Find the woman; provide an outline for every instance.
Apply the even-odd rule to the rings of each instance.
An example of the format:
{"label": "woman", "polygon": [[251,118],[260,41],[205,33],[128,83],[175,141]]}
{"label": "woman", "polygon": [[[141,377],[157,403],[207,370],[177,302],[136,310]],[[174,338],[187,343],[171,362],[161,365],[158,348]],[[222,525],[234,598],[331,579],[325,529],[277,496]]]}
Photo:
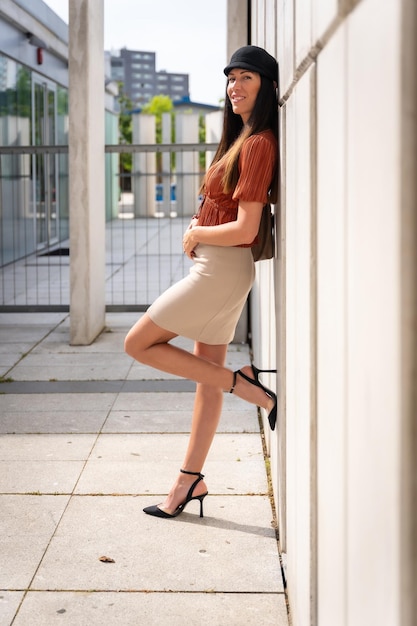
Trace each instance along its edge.
{"label": "woman", "polygon": [[[277,94],[278,66],[276,60],[263,49],[255,46],[245,46],[236,51],[224,71],[227,77],[226,97],[222,137],[216,154],[202,184],[203,201],[198,215],[194,216],[183,237],[183,251],[195,262],[188,276],[161,295],[129,332],[125,341],[125,351],[137,360],[160,370],[193,380],[197,383],[190,438],[183,466],[166,499],[162,504],[145,507],[145,513],[159,517],[170,518],[179,515],[190,500],[200,500],[200,517],[203,517],[203,499],[208,494],[201,472],[220,418],[224,390],[267,410],[271,429],[275,427],[277,408],[277,396],[259,382],[259,370],[251,365],[235,372],[224,367],[228,344],[233,338],[236,326],[254,279],[255,273],[251,247],[256,241],[263,205],[268,201],[276,202],[278,182],[278,129]],[[179,335],[194,339],[194,354],[171,345],[170,340]]]}

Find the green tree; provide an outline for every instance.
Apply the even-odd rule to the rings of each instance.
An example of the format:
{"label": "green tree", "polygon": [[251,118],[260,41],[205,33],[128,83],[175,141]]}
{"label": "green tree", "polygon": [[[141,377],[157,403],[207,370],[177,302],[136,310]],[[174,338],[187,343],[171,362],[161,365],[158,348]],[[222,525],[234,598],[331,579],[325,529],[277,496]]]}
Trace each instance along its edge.
{"label": "green tree", "polygon": [[[205,116],[200,114],[199,119],[199,143],[205,144],[206,140],[206,135]],[[199,153],[199,164],[201,172],[204,173],[206,166],[206,152],[204,151]]]}
{"label": "green tree", "polygon": [[18,66],[15,85],[0,93],[0,115],[10,115],[20,117],[31,117],[31,72],[26,67]]}
{"label": "green tree", "polygon": [[[131,99],[122,91],[123,83],[119,83],[119,95],[118,100],[120,108],[119,121],[119,145],[127,145],[132,144],[132,115],[133,103]],[[120,186],[123,191],[131,191],[132,158],[131,153],[125,153],[121,152],[119,162],[120,182]]]}

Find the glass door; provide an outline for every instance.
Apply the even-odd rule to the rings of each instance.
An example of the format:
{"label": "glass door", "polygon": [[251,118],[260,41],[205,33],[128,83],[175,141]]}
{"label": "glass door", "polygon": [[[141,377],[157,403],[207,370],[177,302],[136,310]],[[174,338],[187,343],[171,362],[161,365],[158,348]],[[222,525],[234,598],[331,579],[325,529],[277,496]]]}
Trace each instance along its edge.
{"label": "glass door", "polygon": [[[53,153],[34,154],[32,158],[33,192],[36,226],[36,245],[38,249],[45,248],[58,241],[57,177],[56,164],[57,155]],[[34,78],[33,87],[32,142],[33,146],[48,146],[56,144],[56,97],[55,86],[41,79]]]}

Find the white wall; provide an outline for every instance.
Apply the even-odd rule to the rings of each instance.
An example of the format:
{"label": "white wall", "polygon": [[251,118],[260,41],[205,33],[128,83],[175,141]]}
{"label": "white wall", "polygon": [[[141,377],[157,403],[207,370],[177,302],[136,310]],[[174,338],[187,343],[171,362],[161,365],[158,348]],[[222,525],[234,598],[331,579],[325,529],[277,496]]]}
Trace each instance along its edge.
{"label": "white wall", "polygon": [[416,312],[417,308],[416,127],[417,81],[415,73],[417,10],[412,0],[276,0],[252,0],[252,42],[277,54],[280,65],[281,111],[282,199],[279,214],[279,247],[276,261],[261,263],[252,296],[253,339],[256,364],[279,366],[279,396],[279,430],[267,434],[280,527],[280,545],[286,554],[289,602],[294,626],[370,626],[412,626],[416,613],[416,480],[417,471],[416,414]]}

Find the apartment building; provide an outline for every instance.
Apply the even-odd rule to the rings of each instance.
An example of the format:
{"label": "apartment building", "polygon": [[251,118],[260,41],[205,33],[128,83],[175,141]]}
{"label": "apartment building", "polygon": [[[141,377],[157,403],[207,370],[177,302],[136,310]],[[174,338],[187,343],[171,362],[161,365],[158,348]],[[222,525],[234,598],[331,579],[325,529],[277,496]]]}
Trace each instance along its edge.
{"label": "apartment building", "polygon": [[110,62],[112,80],[122,82],[124,86],[124,92],[128,95],[135,105],[140,106],[150,101],[153,96],[160,94],[168,95],[174,102],[189,98],[189,74],[171,73],[164,70],[156,71],[156,52],[130,50],[123,48],[119,51],[106,52]]}

